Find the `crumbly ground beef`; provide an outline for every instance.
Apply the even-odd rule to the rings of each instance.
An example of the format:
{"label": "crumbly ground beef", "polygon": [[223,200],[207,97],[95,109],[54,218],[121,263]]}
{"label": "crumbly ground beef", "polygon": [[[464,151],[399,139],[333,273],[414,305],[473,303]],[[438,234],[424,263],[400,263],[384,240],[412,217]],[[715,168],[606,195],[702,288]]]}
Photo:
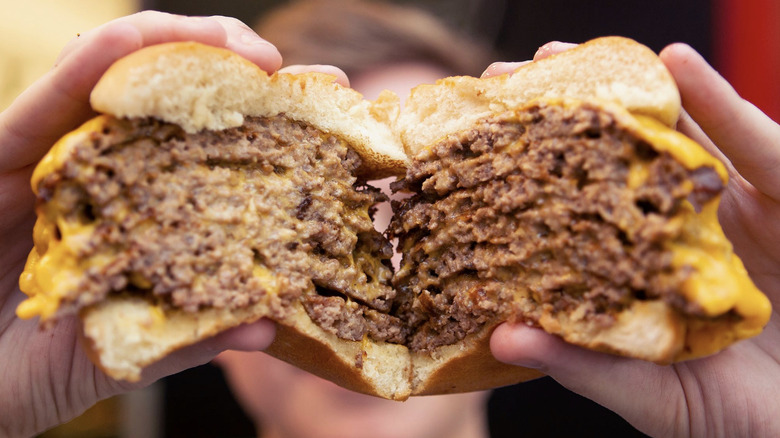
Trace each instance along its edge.
{"label": "crumbly ground beef", "polygon": [[[40,207],[51,217],[60,216],[58,234],[66,235],[85,268],[83,281],[63,302],[60,313],[72,312],[114,293],[142,294],[159,303],[193,312],[206,307],[241,308],[266,297],[270,285],[278,289],[279,313],[300,296],[316,296],[321,289],[338,295],[324,301],[310,300],[306,307],[315,321],[324,322],[333,300],[354,303],[359,309],[353,313],[360,326],[384,339],[399,338],[400,321],[395,318],[376,318],[372,312],[387,314],[396,293],[390,284],[392,246],[373,226],[369,211],[387,196],[353,177],[361,159],[344,141],[282,116],[270,118],[250,118],[239,128],[188,134],[175,126],[149,119],[119,120],[84,140],[60,170],[44,179],[39,188]],[[323,323],[333,333],[343,329]],[[110,264],[99,263],[105,257],[111,257]]]}
{"label": "crumbly ground beef", "polygon": [[[397,238],[404,257],[394,283],[399,292],[397,316],[406,322],[411,331],[409,345],[414,351],[427,350],[456,342],[496,318],[506,318],[512,306],[489,306],[523,297],[557,312],[567,312],[586,303],[590,318],[609,324],[613,315],[637,299],[662,299],[694,315],[699,310],[678,296],[678,285],[690,275],[689,269],[675,269],[671,263],[672,253],[663,244],[679,230],[672,220],[686,200],[698,206],[722,191],[722,181],[712,168],[687,169],[667,153],[661,153],[618,126],[612,116],[595,108],[540,105],[525,113],[511,112],[482,121],[470,131],[450,136],[416,157],[405,179],[395,184],[393,189],[415,192],[414,196],[394,205],[394,217],[389,230],[390,238]],[[641,177],[640,185],[631,181]]]}
{"label": "crumbly ground beef", "polygon": [[[418,352],[452,344],[499,318],[523,318],[533,324],[534,315],[515,315],[521,303],[562,313],[585,308],[587,318],[605,324],[635,300],[663,300],[686,313],[696,315],[701,311],[678,294],[679,284],[691,274],[689,269],[672,266],[672,254],[664,244],[680,230],[675,218],[686,201],[700,207],[724,189],[719,175],[711,168],[687,169],[667,153],[661,153],[618,125],[611,115],[589,106],[576,107],[540,105],[524,112],[510,112],[483,120],[467,131],[447,137],[415,158],[406,176],[393,187],[415,194],[394,204],[394,217],[385,237],[374,230],[370,211],[385,195],[353,177],[361,159],[344,141],[283,117],[249,118],[241,128],[189,134],[174,126],[147,119],[117,121],[86,138],[60,170],[47,176],[39,186],[39,208],[77,255],[84,278],[63,301],[59,314],[71,313],[116,293],[143,295],[160,304],[193,312],[205,307],[240,308],[267,298],[272,287],[278,317],[299,300],[314,323],[341,338],[357,341],[364,339],[404,344]],[[397,238],[403,257],[401,270],[392,278],[390,239]]]}

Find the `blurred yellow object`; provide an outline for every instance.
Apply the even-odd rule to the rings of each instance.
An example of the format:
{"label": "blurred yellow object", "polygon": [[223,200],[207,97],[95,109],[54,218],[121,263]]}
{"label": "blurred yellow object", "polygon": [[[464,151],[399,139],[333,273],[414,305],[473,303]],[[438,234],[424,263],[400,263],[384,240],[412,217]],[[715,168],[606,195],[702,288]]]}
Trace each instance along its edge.
{"label": "blurred yellow object", "polygon": [[26,88],[50,69],[60,51],[68,41],[77,35],[112,19],[135,12],[138,7],[138,0],[36,0],[30,1],[0,0],[0,8],[3,12],[3,22],[0,28],[0,110],[4,109]]}
{"label": "blurred yellow object", "polygon": [[119,397],[112,397],[98,403],[86,411],[85,413],[69,422],[59,426],[40,434],[37,438],[102,438],[119,437],[121,434],[121,420],[120,407],[121,405]]}

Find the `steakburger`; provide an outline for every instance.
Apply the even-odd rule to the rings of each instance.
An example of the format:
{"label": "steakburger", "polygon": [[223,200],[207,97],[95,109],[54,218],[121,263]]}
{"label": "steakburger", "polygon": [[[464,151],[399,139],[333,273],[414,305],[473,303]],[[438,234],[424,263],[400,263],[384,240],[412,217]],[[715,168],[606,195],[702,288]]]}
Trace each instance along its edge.
{"label": "steakburger", "polygon": [[[31,183],[39,201],[33,248],[19,286],[30,296],[16,311],[22,319],[39,316],[45,328],[67,313],[81,316],[85,345],[96,364],[115,379],[138,380],[142,368],[174,350],[242,323],[268,316],[278,323],[277,337],[267,352],[348,388],[392,399],[495,387],[536,377],[538,372],[499,363],[490,354],[488,341],[493,328],[504,320],[532,324],[583,347],[664,363],[711,354],[740,339],[757,334],[769,318],[769,301],[755,288],[717,223],[716,209],[727,178],[724,166],[694,142],[669,128],[680,114],[680,97],[665,67],[649,49],[623,38],[604,38],[518,69],[513,75],[484,79],[455,77],[415,89],[401,112],[397,97],[387,92],[373,102],[319,74],[267,74],[232,52],[192,43],[173,43],[146,48],[115,63],[96,86],[90,101],[100,115],[58,142],[36,168]],[[387,237],[372,226],[373,206],[387,198],[367,181],[389,175],[399,176],[394,188],[412,195],[396,205]],[[392,272],[390,238],[398,238],[403,258],[398,273]]]}

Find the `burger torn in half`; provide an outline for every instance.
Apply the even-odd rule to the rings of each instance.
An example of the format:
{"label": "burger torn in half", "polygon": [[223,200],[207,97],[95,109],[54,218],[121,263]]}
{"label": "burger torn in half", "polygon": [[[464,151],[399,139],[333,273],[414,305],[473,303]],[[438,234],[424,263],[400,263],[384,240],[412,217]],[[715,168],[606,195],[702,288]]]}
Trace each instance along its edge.
{"label": "burger torn in half", "polygon": [[[397,98],[387,93],[374,103],[318,74],[270,76],[229,51],[188,43],[153,46],[123,59],[110,68],[92,93],[92,106],[102,114],[58,142],[36,168],[32,183],[39,202],[33,249],[19,285],[30,297],[16,310],[21,318],[39,316],[45,327],[63,315],[79,313],[89,354],[113,378],[137,380],[143,368],[174,350],[245,322],[268,316],[278,323],[277,337],[267,352],[348,388],[391,399],[489,388],[537,377],[538,372],[499,363],[490,354],[489,339],[494,327],[505,320],[535,325],[584,347],[665,363],[710,354],[739,339],[757,334],[769,318],[769,302],[753,285],[718,225],[716,210],[727,177],[723,166],[695,143],[669,128],[679,113],[679,95],[668,73],[652,51],[629,40],[607,37],[519,69],[514,75],[488,79],[452,78],[415,89],[401,113]],[[390,175],[405,175],[394,186],[413,195],[396,206],[388,237],[375,232],[371,216],[374,205],[387,198],[366,181]],[[400,271],[392,273],[390,237],[398,239],[403,258]]]}

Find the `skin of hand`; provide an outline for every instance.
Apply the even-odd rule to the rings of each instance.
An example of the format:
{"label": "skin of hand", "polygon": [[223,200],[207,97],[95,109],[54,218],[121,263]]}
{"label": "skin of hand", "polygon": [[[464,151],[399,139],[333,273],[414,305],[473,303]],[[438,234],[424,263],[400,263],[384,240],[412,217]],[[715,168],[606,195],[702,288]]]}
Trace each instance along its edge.
{"label": "skin of hand", "polygon": [[[740,342],[715,355],[666,366],[589,351],[569,344],[536,328],[520,325],[502,324],[494,333],[491,340],[492,353],[504,362],[540,369],[569,389],[593,400],[616,412],[640,430],[654,436],[780,436],[780,399],[777,394],[780,383],[780,255],[780,146],[780,126],[740,96],[700,55],[687,45],[674,43],[663,50],[659,55],[677,82],[685,111],[678,123],[678,129],[701,144],[727,165],[731,180],[722,196],[719,217],[724,230],[757,286],[768,296],[773,306],[771,319],[762,334]],[[534,59],[538,59],[569,48],[570,44],[555,42],[542,47]],[[519,64],[493,64],[483,76],[490,76],[514,70]]]}
{"label": "skin of hand", "polygon": [[75,317],[60,319],[51,330],[40,330],[37,320],[19,320],[14,309],[25,298],[18,286],[18,279],[32,245],[35,200],[29,182],[34,166],[56,140],[94,115],[89,105],[89,93],[103,72],[117,59],[143,47],[164,42],[191,40],[233,50],[269,72],[277,70],[281,64],[281,56],[274,46],[260,38],[248,27],[237,20],[225,17],[186,17],[148,11],[118,19],[78,36],[66,45],[52,69],[17,98],[0,116],[0,212],[0,308],[0,356],[3,360],[0,384],[0,436],[29,436],[73,418],[101,399],[147,385],[164,376],[207,362],[225,349],[253,351],[266,348],[274,338],[274,324],[265,320],[235,328],[198,344],[183,349],[145,370],[141,382],[132,383],[115,381],[104,374],[88,360],[78,341],[79,324]]}

